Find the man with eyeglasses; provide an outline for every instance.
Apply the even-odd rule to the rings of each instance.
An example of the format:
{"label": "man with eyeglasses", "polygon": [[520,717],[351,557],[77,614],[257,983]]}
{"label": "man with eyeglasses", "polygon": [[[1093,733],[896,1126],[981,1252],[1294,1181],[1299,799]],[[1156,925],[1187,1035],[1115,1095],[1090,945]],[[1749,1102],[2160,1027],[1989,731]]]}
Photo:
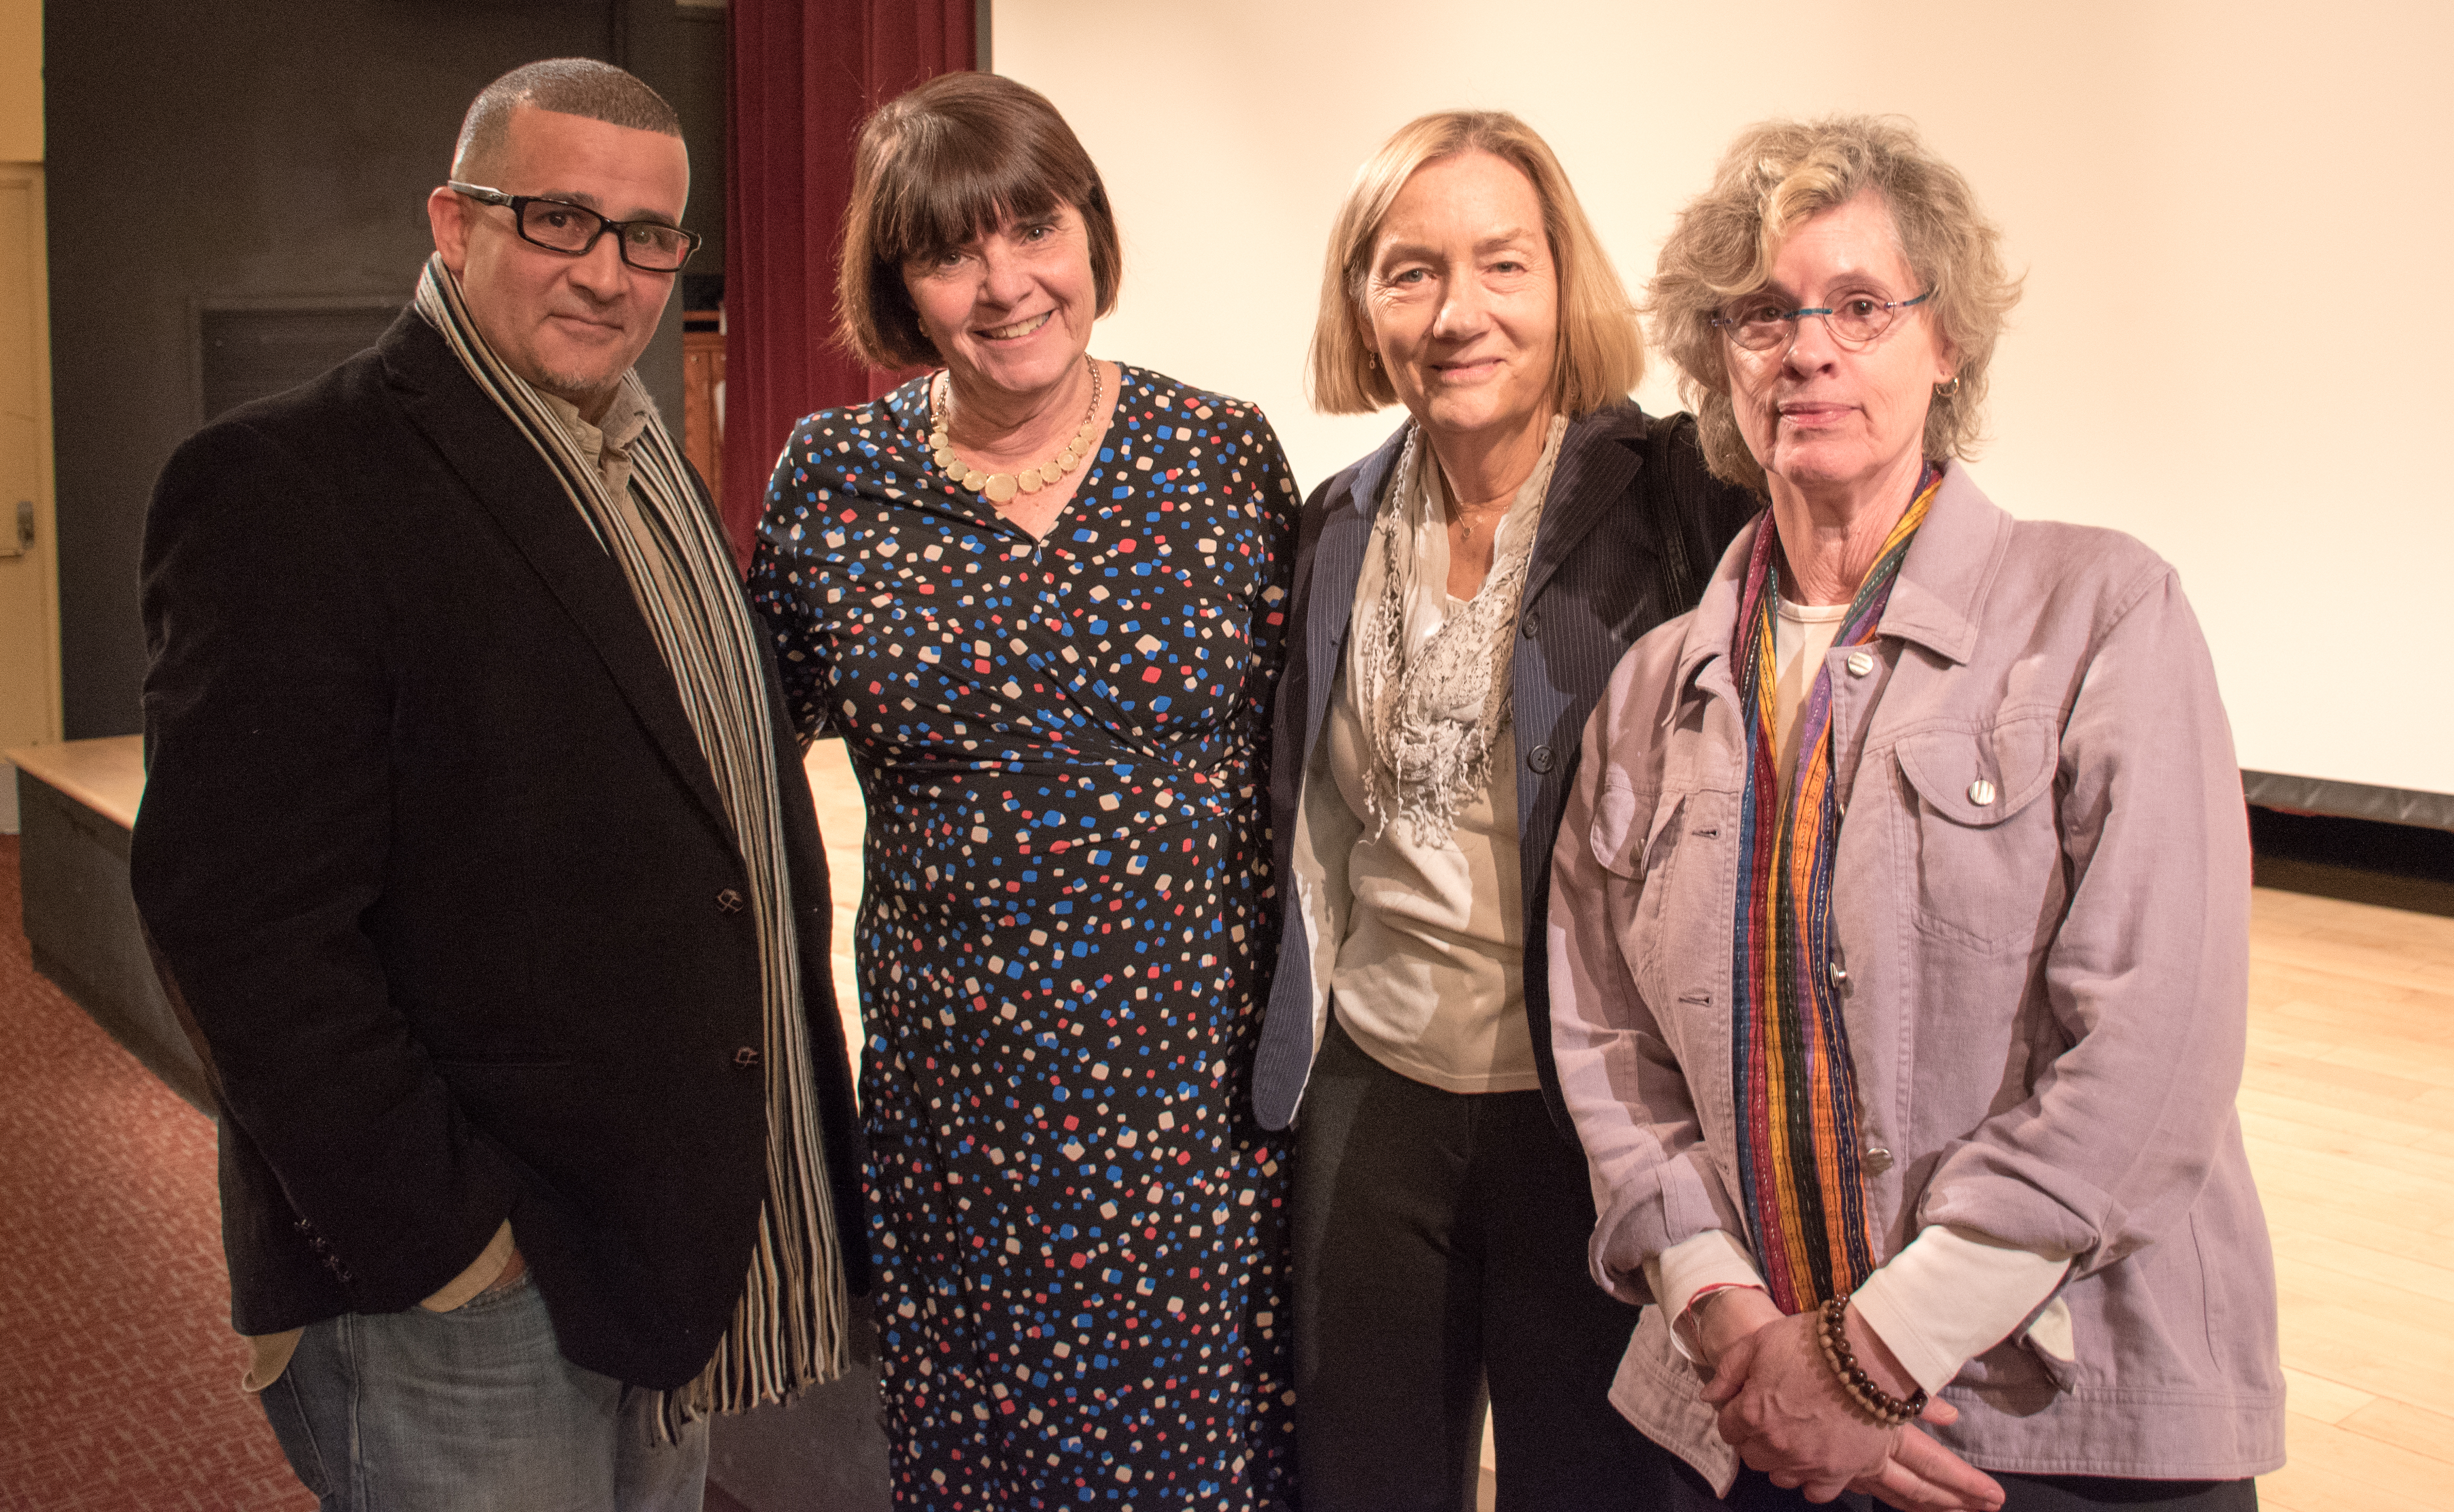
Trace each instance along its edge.
{"label": "man with eyeglasses", "polygon": [[411,306],[376,347],[303,388],[230,413],[182,446],[156,486],[143,555],[150,782],[134,836],[131,877],[167,991],[206,1055],[221,1116],[222,1194],[235,1326],[252,1348],[249,1376],[294,1469],[326,1508],[694,1509],[702,1503],[708,1415],[788,1396],[843,1371],[849,1294],[866,1286],[856,1125],[829,975],[827,875],[796,746],[708,495],[633,373],[697,237],[681,228],[690,167],[672,109],[632,75],[589,60],[550,60],[506,74],[472,105],[447,183],[428,200],[435,248]]}

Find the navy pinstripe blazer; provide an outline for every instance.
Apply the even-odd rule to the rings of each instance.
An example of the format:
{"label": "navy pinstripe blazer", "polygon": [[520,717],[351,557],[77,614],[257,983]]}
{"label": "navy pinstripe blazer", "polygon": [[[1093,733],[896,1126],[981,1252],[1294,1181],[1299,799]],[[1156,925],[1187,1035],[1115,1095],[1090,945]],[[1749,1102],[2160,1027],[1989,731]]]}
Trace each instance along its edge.
{"label": "navy pinstripe blazer", "polygon": [[[1550,1050],[1544,932],[1551,852],[1587,717],[1626,649],[1656,625],[1691,608],[1726,545],[1760,506],[1748,492],[1708,475],[1690,415],[1653,418],[1623,402],[1573,420],[1562,441],[1524,585],[1511,680],[1525,932],[1523,993],[1542,1090],[1560,1129],[1569,1130]],[[1302,787],[1341,663],[1356,588],[1377,507],[1406,433],[1402,426],[1382,447],[1315,490],[1301,514],[1286,659],[1274,712],[1271,808],[1280,948],[1254,1076],[1256,1114],[1266,1128],[1284,1128],[1293,1119],[1314,1054],[1310,942],[1289,872]]]}

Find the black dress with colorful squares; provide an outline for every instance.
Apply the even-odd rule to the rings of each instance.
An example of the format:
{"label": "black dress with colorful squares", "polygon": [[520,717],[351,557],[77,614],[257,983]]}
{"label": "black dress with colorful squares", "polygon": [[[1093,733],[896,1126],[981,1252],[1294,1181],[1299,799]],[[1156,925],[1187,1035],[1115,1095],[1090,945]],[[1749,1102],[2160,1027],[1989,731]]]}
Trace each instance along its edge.
{"label": "black dress with colorful squares", "polygon": [[1247,1509],[1277,1496],[1293,1435],[1284,1260],[1284,1146],[1253,1126],[1246,1086],[1272,957],[1265,741],[1280,657],[1297,499],[1275,433],[1257,409],[1127,367],[1102,450],[1047,537],[1036,541],[931,463],[926,379],[867,405],[819,413],[797,427],[774,472],[750,593],[773,631],[797,727],[841,734],[863,788],[869,819],[856,956],[867,1038],[862,1082],[886,1431],[898,1503],[932,1508]]}

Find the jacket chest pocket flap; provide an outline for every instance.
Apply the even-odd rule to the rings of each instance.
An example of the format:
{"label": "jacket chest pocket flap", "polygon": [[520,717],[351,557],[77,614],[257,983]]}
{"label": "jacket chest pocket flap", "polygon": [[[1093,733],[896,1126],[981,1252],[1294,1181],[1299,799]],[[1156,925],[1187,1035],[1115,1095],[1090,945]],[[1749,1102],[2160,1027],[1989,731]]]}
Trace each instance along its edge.
{"label": "jacket chest pocket flap", "polygon": [[1641,793],[1620,783],[1607,781],[1599,797],[1589,843],[1596,859],[1612,879],[1605,885],[1624,897],[1623,889],[1639,889],[1621,944],[1624,958],[1642,971],[1659,966],[1663,945],[1662,917],[1670,901],[1672,872],[1683,847],[1679,842],[1680,816],[1690,807],[1686,796],[1678,792]]}
{"label": "jacket chest pocket flap", "polygon": [[1681,806],[1680,795],[1639,793],[1620,781],[1608,779],[1597,797],[1595,817],[1587,839],[1595,860],[1617,879],[1650,882],[1660,878],[1648,877],[1648,862],[1668,862],[1668,849],[1659,843]]}
{"label": "jacket chest pocket flap", "polygon": [[2061,902],[2060,839],[2052,802],[2038,802],[2053,786],[2058,756],[2057,719],[2048,714],[2009,717],[1988,728],[1931,730],[1902,737],[1895,747],[1900,769],[1913,795],[1906,830],[1917,879],[1917,923],[1928,933],[1987,950],[2027,933],[2031,941],[2048,929]]}

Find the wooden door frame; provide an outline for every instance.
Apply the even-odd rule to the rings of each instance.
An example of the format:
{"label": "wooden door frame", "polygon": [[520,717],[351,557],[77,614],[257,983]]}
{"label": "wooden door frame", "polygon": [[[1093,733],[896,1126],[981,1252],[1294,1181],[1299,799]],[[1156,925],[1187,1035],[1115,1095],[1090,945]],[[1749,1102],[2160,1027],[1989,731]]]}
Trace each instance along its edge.
{"label": "wooden door frame", "polygon": [[[0,184],[29,186],[32,210],[29,264],[32,288],[25,292],[31,310],[35,462],[33,554],[38,557],[36,573],[44,595],[42,667],[46,682],[44,703],[46,728],[36,744],[61,740],[64,726],[55,464],[51,393],[51,352],[50,336],[45,167],[42,163],[0,162]],[[0,500],[0,529],[15,530],[14,499]]]}

